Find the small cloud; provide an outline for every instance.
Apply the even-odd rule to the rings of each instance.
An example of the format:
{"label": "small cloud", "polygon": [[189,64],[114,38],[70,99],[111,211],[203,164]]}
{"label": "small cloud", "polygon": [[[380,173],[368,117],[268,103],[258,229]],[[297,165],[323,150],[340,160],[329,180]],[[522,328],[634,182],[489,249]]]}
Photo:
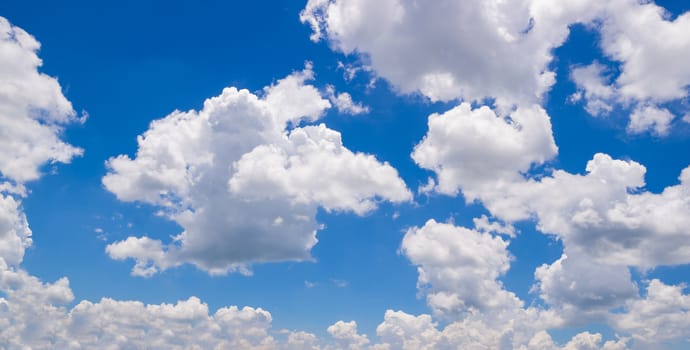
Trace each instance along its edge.
{"label": "small cloud", "polygon": [[393,213],[392,218],[394,220],[395,220],[400,217],[400,213],[397,211]]}
{"label": "small cloud", "polygon": [[506,235],[510,237],[515,237],[517,233],[513,225],[507,224],[503,224],[497,221],[490,221],[486,215],[483,215],[479,218],[474,218],[473,221],[475,226],[475,230],[480,232],[501,234]]}
{"label": "small cloud", "polygon": [[317,282],[313,282],[306,280],[304,282],[306,288],[314,288],[317,284]]}
{"label": "small cloud", "polygon": [[332,279],[330,280],[334,283],[333,284],[340,288],[344,288],[348,286],[349,284],[349,282],[345,280],[336,279]]}
{"label": "small cloud", "polygon": [[339,60],[337,68],[344,70],[343,77],[348,82],[353,80],[356,76],[362,69],[362,67],[357,66],[350,64],[345,64]]}
{"label": "small cloud", "polygon": [[328,85],[326,89],[327,94],[330,101],[337,109],[341,113],[352,115],[364,114],[370,111],[369,107],[363,105],[363,104],[354,102],[351,95],[346,92],[340,93],[336,93],[334,86]]}
{"label": "small cloud", "polygon": [[418,188],[418,194],[422,194],[426,195],[433,191],[436,187],[436,183],[434,179],[430,177],[429,177],[426,184],[421,184]]}

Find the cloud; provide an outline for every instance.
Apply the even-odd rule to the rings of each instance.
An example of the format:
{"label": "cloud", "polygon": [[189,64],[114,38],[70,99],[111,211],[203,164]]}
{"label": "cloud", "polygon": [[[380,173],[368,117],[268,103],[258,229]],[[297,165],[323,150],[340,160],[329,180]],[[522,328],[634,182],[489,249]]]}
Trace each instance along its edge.
{"label": "cloud", "polygon": [[371,348],[376,349],[424,350],[439,349],[500,349],[539,350],[620,350],[627,349],[628,339],[611,340],[602,343],[602,334],[585,332],[577,334],[562,346],[557,345],[546,331],[539,331],[522,342],[514,343],[514,334],[511,329],[506,330],[496,329],[478,321],[471,321],[453,322],[442,328],[427,315],[414,316],[401,311],[386,310],[384,321],[377,328],[377,334],[382,341]]}
{"label": "cloud", "polygon": [[310,249],[317,243],[316,230],[320,227],[315,218],[318,206],[330,211],[349,211],[362,215],[376,209],[378,201],[386,200],[398,203],[410,200],[412,196],[394,168],[370,155],[352,152],[343,146],[340,133],[322,125],[296,126],[301,122],[316,121],[330,105],[313,86],[304,83],[314,76],[308,63],[306,70],[293,74],[264,89],[264,95],[259,97],[246,90],[226,87],[221,95],[207,100],[200,111],[174,112],[162,119],[153,121],[148,131],[138,138],[139,146],[135,158],[123,154],[107,161],[108,173],[103,179],[104,186],[122,201],[142,201],[162,208],[168,217],[185,230],[168,243],[149,237],[131,237],[107,246],[108,255],[116,259],[134,258],[136,263],[132,274],[146,276],[185,263],[190,263],[212,274],[222,274],[235,271],[249,274],[248,265],[255,262],[295,260],[299,261],[310,260]]}
{"label": "cloud", "polygon": [[519,108],[507,119],[500,117],[487,107],[473,109],[464,103],[448,112],[429,116],[429,129],[423,140],[415,147],[411,157],[422,167],[434,171],[438,184],[433,190],[440,193],[454,195],[461,191],[467,202],[479,201],[497,218],[509,223],[524,220],[535,219],[538,230],[561,238],[567,247],[578,248],[601,263],[647,268],[657,266],[689,263],[687,221],[690,216],[690,197],[688,187],[690,170],[685,169],[679,178],[680,184],[668,187],[659,194],[644,191],[646,167],[633,161],[616,160],[605,154],[598,153],[587,163],[585,175],[547,169],[530,173],[532,169],[555,156],[557,149],[553,140],[549,118],[540,107]]}
{"label": "cloud", "polygon": [[[357,328],[357,323],[354,321],[345,322],[341,320],[326,328],[328,332],[335,341],[335,349],[350,350],[356,350],[363,349],[370,342],[366,335],[359,334]],[[327,349],[334,349],[331,347],[327,347]]]}
{"label": "cloud", "polygon": [[630,116],[630,121],[627,128],[628,132],[634,134],[642,133],[649,130],[656,135],[661,136],[668,135],[671,122],[675,117],[669,110],[652,106],[638,106]]}
{"label": "cloud", "polygon": [[497,279],[508,270],[511,258],[507,250],[508,242],[487,233],[481,233],[461,227],[429,220],[422,228],[415,227],[408,230],[401,244],[401,251],[414,264],[418,266],[418,287],[426,293],[427,302],[437,316],[452,319],[460,319],[470,314],[499,312],[503,309],[521,308],[521,301],[512,293],[506,291]]}
{"label": "cloud", "polygon": [[0,257],[8,264],[12,266],[17,266],[22,262],[25,249],[32,245],[31,232],[26,218],[20,206],[21,202],[10,196],[0,195]]}
{"label": "cloud", "polygon": [[606,321],[609,311],[623,306],[626,301],[639,297],[637,287],[631,279],[631,275],[627,267],[623,265],[605,265],[594,262],[585,254],[574,249],[568,248],[569,252],[550,265],[544,264],[535,270],[535,290],[539,292],[540,297],[569,324],[585,324],[589,321]]}
{"label": "cloud", "polygon": [[495,98],[504,108],[516,103],[531,104],[539,100],[555,81],[555,74],[548,67],[553,58],[551,51],[562,44],[568,36],[568,26],[572,23],[589,20],[598,5],[590,3],[554,4],[548,1],[466,1],[460,2],[444,1],[421,4],[412,0],[388,0],[375,2],[360,0],[310,0],[300,15],[302,22],[310,25],[313,31],[312,40],[327,40],[333,49],[348,54],[357,54],[364,57],[376,74],[388,80],[403,93],[420,92],[432,100],[451,100],[459,98],[468,101],[480,101],[486,98]]}
{"label": "cloud", "polygon": [[270,313],[259,308],[244,307],[240,308],[233,306],[221,308],[210,314],[208,306],[195,297],[169,304],[146,305],[137,301],[120,301],[104,298],[97,302],[81,301],[69,309],[65,306],[74,298],[67,279],[63,278],[54,283],[44,283],[22,270],[9,267],[0,258],[0,290],[6,297],[0,297],[0,347],[11,349],[29,347],[33,349],[79,349],[92,348],[115,349],[127,348],[138,349],[270,349],[289,348],[300,338],[306,342],[305,333],[289,334],[290,341],[286,344],[280,344],[270,335],[271,317]]}
{"label": "cloud", "polygon": [[587,110],[590,114],[597,115],[607,114],[616,106],[632,112],[627,130],[631,133],[640,133],[649,130],[660,136],[665,136],[669,131],[669,124],[676,116],[661,106],[662,104],[687,98],[690,81],[690,68],[682,63],[690,59],[690,40],[685,34],[690,28],[690,13],[685,13],[672,20],[665,9],[651,2],[641,2],[625,0],[609,1],[597,15],[600,20],[591,26],[602,34],[600,46],[605,56],[620,66],[618,75],[610,74],[603,66],[596,62],[588,66],[575,68],[571,75],[579,90],[583,92]]}
{"label": "cloud", "polygon": [[432,114],[428,119],[428,131],[424,138],[414,149],[412,157],[419,166],[436,172],[438,184],[435,191],[446,194],[456,194],[461,188],[468,203],[478,198],[485,186],[494,186],[496,181],[515,181],[520,178],[520,173],[529,171],[530,167],[542,164],[556,155],[557,149],[552,134],[550,120],[544,109],[536,105],[528,108],[519,108],[508,117],[502,117],[486,106],[474,109],[466,102],[442,114]]}
{"label": "cloud", "polygon": [[365,106],[360,103],[354,102],[351,95],[346,92],[340,93],[336,93],[335,89],[332,85],[327,87],[327,92],[329,100],[337,109],[341,113],[353,115],[364,114],[369,113],[369,107]]}
{"label": "cloud", "polygon": [[[421,5],[411,0],[391,0],[372,2],[360,0],[310,0],[300,15],[300,20],[312,28],[314,41],[327,40],[333,50],[361,56],[369,69],[390,82],[402,93],[420,92],[432,100],[449,100],[460,99],[470,102],[495,101],[502,115],[510,110],[510,105],[529,105],[539,101],[555,82],[555,73],[548,68],[553,59],[553,50],[564,43],[573,24],[583,24],[601,34],[600,45],[604,56],[620,66],[620,73],[614,74],[596,61],[586,66],[573,67],[571,75],[579,90],[573,100],[583,100],[587,111],[593,115],[607,115],[616,106],[635,111],[637,105],[651,104],[659,108],[659,104],[688,97],[690,69],[682,63],[690,59],[690,40],[684,35],[690,28],[690,14],[685,13],[672,20],[666,10],[652,2],[621,0],[605,2],[588,0],[559,3],[542,0],[518,1],[466,1],[459,3],[444,1]],[[650,123],[646,127],[663,136],[665,132]],[[640,126],[627,129],[637,133]]]}
{"label": "cloud", "polygon": [[571,78],[578,88],[578,90],[571,98],[572,102],[577,102],[583,98],[586,102],[585,110],[593,116],[602,116],[612,112],[615,94],[614,88],[608,83],[605,76],[607,67],[597,62],[590,64],[591,65],[574,67],[571,71]]}
{"label": "cloud", "polygon": [[[37,71],[43,63],[37,54],[41,44],[23,29],[12,25],[4,18],[0,16],[0,129],[2,140],[0,144],[0,189],[24,194],[24,182],[38,179],[41,173],[41,166],[46,163],[69,163],[73,157],[81,155],[83,151],[61,140],[60,136],[65,125],[80,121],[71,104],[64,96],[57,79]],[[13,182],[14,184],[3,183],[2,180]]]}
{"label": "cloud", "polygon": [[653,345],[669,340],[682,341],[687,341],[687,336],[690,332],[690,295],[682,293],[685,286],[673,286],[665,284],[656,279],[647,282],[646,297],[628,301],[626,308],[627,312],[612,315],[613,323],[616,328],[630,333],[638,341],[642,344]]}

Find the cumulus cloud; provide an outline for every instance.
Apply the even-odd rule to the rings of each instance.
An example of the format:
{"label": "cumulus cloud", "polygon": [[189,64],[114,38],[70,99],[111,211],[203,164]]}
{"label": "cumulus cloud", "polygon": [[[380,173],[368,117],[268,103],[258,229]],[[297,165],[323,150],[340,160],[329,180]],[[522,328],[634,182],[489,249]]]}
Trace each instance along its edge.
{"label": "cumulus cloud", "polygon": [[356,321],[343,322],[345,321],[339,321],[327,328],[328,332],[335,341],[335,347],[327,347],[327,349],[357,350],[362,349],[370,342],[367,336],[358,333]]}
{"label": "cumulus cloud", "polygon": [[619,73],[613,77],[601,64],[595,62],[588,66],[573,68],[572,78],[583,95],[587,110],[590,114],[599,115],[607,114],[616,106],[632,112],[627,130],[631,133],[639,133],[649,130],[660,136],[668,134],[669,124],[676,116],[660,106],[664,103],[687,98],[690,81],[690,69],[682,63],[690,59],[690,40],[685,34],[690,28],[690,13],[685,13],[672,20],[667,10],[652,2],[642,2],[627,0],[608,1],[597,16],[600,20],[591,26],[600,32],[601,36],[600,46],[604,54],[610,59],[620,65]]}
{"label": "cumulus cloud", "polygon": [[[518,1],[442,1],[422,5],[412,0],[390,0],[374,2],[359,0],[309,0],[299,18],[313,29],[312,41],[326,40],[335,51],[363,56],[368,68],[389,81],[403,93],[420,92],[432,100],[462,99],[468,101],[495,100],[502,111],[508,111],[511,104],[530,104],[538,101],[555,82],[555,73],[548,68],[553,59],[552,52],[568,38],[570,25],[581,23],[601,34],[600,46],[604,55],[620,66],[620,73],[612,74],[597,62],[573,68],[571,77],[579,88],[574,100],[583,100],[587,111],[594,115],[606,115],[616,106],[627,108],[640,104],[658,104],[687,97],[690,83],[690,69],[682,63],[690,59],[690,40],[684,35],[690,28],[690,13],[685,13],[672,20],[666,10],[652,2],[640,2],[635,0],[554,2],[542,0]],[[659,131],[651,124],[648,129]]]}
{"label": "cumulus cloud", "polygon": [[353,115],[364,114],[369,113],[369,108],[361,103],[354,102],[351,95],[348,92],[336,93],[335,89],[332,85],[327,87],[327,92],[329,100],[337,109],[341,113]]}
{"label": "cumulus cloud", "polygon": [[390,0],[373,2],[361,0],[309,0],[300,17],[302,22],[310,25],[313,30],[312,41],[326,39],[335,50],[348,54],[356,53],[362,55],[376,74],[390,81],[403,93],[420,92],[432,100],[450,100],[458,98],[473,102],[492,97],[505,107],[515,103],[533,103],[540,99],[555,81],[555,74],[547,68],[552,59],[552,49],[561,45],[568,35],[570,23],[588,20],[599,5],[578,3],[558,4],[547,1],[444,1],[422,4],[412,0]]}
{"label": "cumulus cloud", "polygon": [[[531,332],[531,337],[516,341],[521,335],[514,330],[507,328],[503,329],[489,326],[480,321],[468,320],[451,323],[441,328],[430,316],[424,314],[416,316],[400,311],[387,310],[383,321],[377,328],[380,343],[374,345],[373,349],[427,350],[436,349],[490,349],[549,350],[622,350],[627,349],[628,339],[609,340],[604,342],[601,334],[585,332],[577,334],[565,344],[561,346],[555,343],[549,333],[543,330],[536,332]],[[518,320],[521,322],[530,320]]]}
{"label": "cumulus cloud", "polygon": [[[611,310],[618,309],[639,298],[637,288],[631,280],[629,265],[645,269],[661,265],[685,264],[690,262],[687,227],[690,214],[689,168],[680,173],[679,184],[669,186],[660,193],[644,191],[646,167],[631,160],[617,160],[605,154],[596,154],[587,164],[585,174],[574,174],[561,170],[547,170],[537,176],[527,173],[536,156],[518,158],[528,152],[516,152],[513,158],[500,162],[491,170],[482,167],[514,149],[528,149],[534,138],[526,139],[516,136],[529,128],[515,128],[504,136],[505,122],[487,109],[483,112],[497,123],[489,124],[479,142],[468,141],[482,132],[457,132],[452,119],[444,122],[444,127],[433,126],[443,117],[431,115],[429,132],[411,154],[419,164],[434,171],[439,183],[435,191],[452,195],[462,191],[466,198],[480,201],[494,217],[509,224],[523,220],[535,220],[539,231],[560,238],[565,248],[565,255],[553,264],[540,266],[535,273],[536,284],[534,289],[547,304],[547,310],[525,309],[540,314],[539,319],[546,325],[544,329],[594,320],[608,322]],[[508,268],[509,261],[492,267],[493,275],[477,275],[472,287],[453,285],[454,281],[471,279],[473,272],[459,270],[474,266],[464,261],[442,263],[443,257],[461,258],[466,255],[459,251],[447,253],[454,248],[453,239],[460,245],[462,235],[448,236],[425,234],[436,243],[421,241],[413,245],[414,249],[425,251],[424,247],[437,247],[433,254],[435,260],[422,260],[424,255],[406,253],[412,262],[419,265],[420,281],[428,282],[428,297],[427,302],[437,313],[445,307],[464,308],[464,294],[482,286],[493,287],[479,293],[487,303],[511,293],[502,289],[495,279]],[[487,238],[493,228],[487,218],[476,220],[475,225]],[[474,111],[474,119],[467,118],[459,129],[468,128],[481,122],[482,115]],[[507,256],[500,250],[480,254],[485,259]],[[483,150],[484,163],[478,158],[474,167],[472,155]],[[485,146],[465,152],[473,144]],[[509,316],[515,319],[522,313],[513,311]],[[441,269],[428,274],[429,266]],[[505,150],[493,145],[508,145]],[[491,138],[492,130],[499,136]],[[473,113],[467,105],[464,110]]]}
{"label": "cumulus cloud", "polygon": [[394,168],[370,155],[349,151],[342,143],[341,134],[322,125],[296,126],[301,122],[316,121],[330,105],[313,86],[304,83],[314,76],[309,65],[304,70],[293,74],[264,89],[264,95],[259,97],[246,90],[226,88],[221,95],[207,100],[201,111],[175,112],[152,123],[148,131],[138,138],[139,147],[134,158],[122,154],[107,161],[109,172],[103,179],[103,184],[121,200],[146,202],[163,208],[170,219],[178,223],[185,230],[168,243],[148,237],[133,237],[107,246],[107,252],[115,259],[134,258],[136,263],[132,274],[146,276],[186,262],[215,275],[235,271],[249,273],[248,264],[256,262],[311,259],[309,252],[316,242],[316,232],[319,227],[315,217],[318,206],[330,211],[350,211],[361,215],[376,209],[378,200],[386,200],[398,203],[410,200],[411,194]]}
{"label": "cumulus cloud", "polygon": [[610,310],[623,306],[626,301],[637,298],[638,294],[637,286],[632,282],[630,273],[627,266],[621,265],[605,265],[594,262],[585,254],[578,252],[574,249],[568,248],[569,252],[550,265],[545,264],[535,270],[536,290],[542,299],[564,319],[570,324],[584,324],[589,321],[605,321]]}
{"label": "cumulus cloud", "polygon": [[417,265],[419,274],[418,287],[425,292],[428,304],[438,316],[453,319],[459,319],[471,314],[488,313],[499,313],[502,309],[521,308],[521,301],[512,293],[505,291],[502,285],[497,279],[507,271],[510,265],[510,256],[507,250],[508,242],[491,234],[478,232],[461,227],[429,220],[424,226],[411,228],[404,237],[401,246],[401,251],[413,264]]}
{"label": "cumulus cloud", "polygon": [[14,185],[2,184],[1,189],[20,193],[24,192],[23,183],[40,178],[41,166],[47,162],[54,163],[68,163],[74,157],[82,154],[82,150],[61,140],[60,136],[64,126],[79,121],[71,103],[66,99],[56,78],[51,77],[38,71],[42,63],[37,53],[41,45],[35,38],[20,28],[10,24],[7,19],[0,17],[0,130],[3,142],[0,143],[0,180],[11,181]]}
{"label": "cumulus cloud", "polygon": [[443,114],[432,114],[429,118],[429,129],[423,140],[415,147],[412,157],[421,167],[434,171],[438,184],[434,189],[440,193],[454,195],[461,191],[467,201],[480,201],[497,218],[509,223],[522,220],[536,219],[538,229],[545,233],[555,235],[574,248],[579,247],[601,262],[647,268],[663,264],[689,264],[687,222],[690,212],[690,198],[688,185],[690,170],[684,170],[679,179],[681,184],[667,187],[661,194],[644,191],[646,167],[633,161],[616,160],[605,154],[597,154],[587,163],[585,175],[574,174],[561,170],[545,170],[541,176],[530,175],[530,170],[555,156],[557,149],[554,142],[548,117],[539,106],[527,110],[520,108],[507,119],[499,117],[488,107],[473,109],[467,104],[461,105]]}
{"label": "cumulus cloud", "polygon": [[654,134],[660,136],[668,135],[671,122],[676,117],[667,109],[659,108],[652,106],[638,106],[630,116],[630,121],[627,128],[628,132],[634,134],[642,133],[646,131],[650,131]]}
{"label": "cumulus cloud", "polygon": [[645,297],[629,301],[626,306],[626,312],[612,315],[613,323],[616,328],[630,333],[638,341],[642,344],[652,345],[661,343],[665,341],[687,341],[687,336],[690,332],[690,295],[683,293],[684,285],[674,286],[668,285],[656,279],[648,282]]}
{"label": "cumulus cloud", "polygon": [[585,109],[590,114],[594,116],[602,116],[612,112],[615,94],[614,88],[607,82],[606,75],[606,67],[596,62],[589,65],[576,67],[571,69],[571,78],[578,88],[578,91],[570,97],[573,102],[577,102],[584,99],[586,103]]}
{"label": "cumulus cloud", "polygon": [[230,306],[221,308],[213,313],[209,312],[208,306],[195,297],[169,304],[154,304],[146,305],[138,301],[120,301],[104,298],[97,302],[81,301],[71,308],[66,307],[74,298],[67,279],[63,278],[53,283],[44,283],[22,270],[8,267],[0,257],[0,290],[4,295],[0,300],[0,347],[8,349],[30,348],[35,349],[123,349],[299,349],[298,345],[312,344],[314,336],[304,332],[289,332],[287,342],[281,343],[271,335],[272,314],[260,308]]}
{"label": "cumulus cloud", "polygon": [[461,188],[468,203],[477,199],[487,186],[493,187],[497,181],[516,181],[521,177],[520,173],[529,171],[530,167],[542,164],[556,155],[557,149],[552,134],[550,120],[544,109],[536,105],[528,108],[519,108],[508,117],[502,117],[486,106],[474,109],[467,102],[462,104],[442,114],[432,114],[428,119],[428,130],[423,140],[415,147],[412,157],[417,164],[436,173],[438,184],[435,191],[446,194],[456,194]]}
{"label": "cumulus cloud", "polygon": [[22,262],[25,250],[32,244],[31,234],[32,234],[25,216],[20,206],[22,203],[11,196],[6,196],[0,193],[0,257],[8,264],[12,266],[17,266]]}

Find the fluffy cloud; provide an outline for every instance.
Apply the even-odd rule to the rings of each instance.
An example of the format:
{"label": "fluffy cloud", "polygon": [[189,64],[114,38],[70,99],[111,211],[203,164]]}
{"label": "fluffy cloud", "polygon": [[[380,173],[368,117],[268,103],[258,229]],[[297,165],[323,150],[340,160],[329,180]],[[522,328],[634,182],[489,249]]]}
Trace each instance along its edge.
{"label": "fluffy cloud", "polygon": [[459,98],[469,101],[496,98],[500,105],[508,106],[513,103],[537,101],[555,81],[555,74],[547,68],[552,59],[552,49],[561,45],[568,35],[568,24],[589,20],[598,5],[591,2],[575,2],[563,4],[546,1],[440,1],[424,4],[411,0],[366,1],[362,0],[309,0],[299,18],[313,28],[312,40],[327,39],[334,49],[347,54],[356,53],[365,56],[377,74],[393,83],[403,93],[420,92],[434,100],[449,100]]}
{"label": "fluffy cloud", "polygon": [[125,155],[112,158],[106,163],[110,171],[103,179],[104,186],[122,200],[146,202],[163,208],[170,219],[178,223],[184,231],[167,244],[149,237],[133,237],[107,246],[107,252],[115,259],[136,259],[134,274],[144,276],[184,263],[190,263],[213,274],[237,271],[248,273],[248,264],[255,262],[310,259],[309,251],[316,242],[316,231],[319,226],[315,219],[317,207],[363,214],[375,209],[379,199],[400,202],[411,200],[411,195],[395,169],[369,155],[353,152],[344,147],[339,133],[322,125],[296,126],[302,121],[316,121],[330,105],[315,88],[304,83],[314,75],[309,66],[303,71],[297,72],[264,89],[264,95],[259,97],[246,90],[226,88],[221,95],[207,100],[200,111],[174,112],[165,118],[152,122],[148,131],[138,138],[139,148],[133,159]]}
{"label": "fluffy cloud", "polygon": [[602,116],[611,112],[613,108],[612,105],[614,102],[615,92],[613,87],[608,84],[606,77],[606,66],[595,62],[589,65],[574,67],[571,72],[571,78],[578,88],[578,91],[570,97],[573,102],[577,102],[584,99],[586,103],[585,110],[593,116]]}
{"label": "fluffy cloud", "polygon": [[[651,2],[620,0],[605,2],[587,0],[555,3],[543,0],[515,1],[441,1],[423,5],[411,0],[391,0],[372,2],[360,0],[310,0],[299,17],[313,29],[312,41],[326,39],[334,50],[363,56],[375,73],[389,81],[403,93],[420,92],[433,100],[449,100],[460,98],[469,101],[495,99],[503,112],[512,104],[530,104],[537,101],[554,83],[556,74],[548,69],[553,59],[552,52],[568,38],[570,25],[581,23],[601,33],[600,47],[606,57],[620,65],[620,73],[613,76],[597,62],[585,67],[575,67],[571,75],[580,90],[576,97],[585,101],[587,111],[594,115],[604,115],[612,111],[614,106],[633,107],[638,104],[657,104],[687,97],[690,83],[690,69],[682,63],[690,59],[690,40],[684,35],[690,28],[690,14],[685,13],[672,20],[663,8]],[[663,135],[652,123],[647,128]]]}
{"label": "fluffy cloud", "polygon": [[671,286],[655,279],[648,282],[646,297],[629,301],[626,306],[627,312],[618,314],[612,315],[614,326],[618,329],[631,333],[636,340],[643,344],[657,344],[669,340],[682,340],[687,341],[687,336],[690,332],[690,295],[682,293],[685,286]]}
{"label": "fluffy cloud", "polygon": [[353,115],[364,114],[369,113],[369,108],[358,102],[354,102],[351,95],[347,92],[337,93],[336,92],[333,86],[328,86],[327,91],[329,100],[337,109],[341,113]]}
{"label": "fluffy cloud", "polygon": [[548,116],[538,107],[527,109],[519,108],[507,119],[499,117],[486,106],[472,110],[468,104],[461,105],[441,115],[434,114],[429,117],[429,129],[426,136],[415,148],[412,157],[420,166],[435,172],[438,184],[434,189],[438,192],[452,195],[462,191],[467,201],[480,200],[493,215],[509,223],[521,220],[536,219],[538,229],[545,233],[556,235],[573,248],[579,247],[601,262],[647,268],[662,264],[680,264],[690,262],[687,246],[690,208],[689,169],[684,170],[680,178],[680,184],[668,187],[660,194],[643,191],[645,167],[633,161],[615,160],[604,154],[596,154],[587,165],[585,175],[573,174],[560,170],[547,171],[540,178],[530,178],[529,170],[554,156],[557,150],[552,137]]}
{"label": "fluffy cloud", "polygon": [[97,302],[81,301],[69,310],[66,306],[74,298],[67,279],[63,278],[54,283],[44,283],[20,269],[9,267],[0,258],[0,290],[6,297],[0,297],[0,347],[7,349],[95,349],[211,349],[297,349],[298,339],[307,340],[309,333],[289,333],[287,343],[279,343],[271,334],[271,314],[261,309],[248,307],[240,308],[234,306],[221,308],[214,313],[209,313],[208,306],[195,297],[172,304],[146,305],[137,301],[120,301],[104,298]]}
{"label": "fluffy cloud", "polygon": [[60,135],[65,125],[79,121],[71,104],[64,96],[56,79],[38,71],[43,61],[36,55],[41,45],[33,37],[20,28],[13,26],[5,18],[0,17],[0,136],[3,140],[0,144],[0,180],[9,180],[15,185],[1,184],[0,189],[24,193],[22,184],[27,181],[36,180],[40,175],[40,167],[47,162],[54,163],[58,162],[67,163],[74,157],[82,154],[82,150],[60,140]]}
{"label": "fluffy cloud", "polygon": [[638,133],[650,130],[661,137],[667,134],[671,120],[677,117],[659,106],[666,102],[687,98],[690,81],[690,69],[683,63],[690,58],[690,39],[685,35],[690,29],[690,13],[685,13],[672,20],[665,9],[651,2],[642,2],[627,0],[609,1],[596,16],[601,19],[594,27],[601,33],[601,49],[607,57],[620,65],[619,74],[613,76],[597,62],[585,67],[578,67],[573,70],[572,77],[585,98],[587,111],[594,115],[608,114],[616,105],[632,112],[628,132]]}
{"label": "fluffy cloud", "polygon": [[638,106],[630,116],[630,121],[627,128],[628,132],[635,134],[638,134],[649,130],[653,133],[659,136],[664,136],[668,134],[671,122],[675,117],[669,110],[652,106]]}
{"label": "fluffy cloud", "polygon": [[23,259],[25,249],[29,247],[32,243],[31,234],[32,234],[25,216],[20,207],[21,203],[12,197],[0,194],[0,258],[4,259],[5,263],[14,266],[18,265]]}
{"label": "fluffy cloud", "polygon": [[569,248],[571,252],[549,265],[545,264],[535,270],[535,276],[536,284],[535,289],[543,300],[552,308],[569,324],[584,324],[590,320],[605,321],[610,310],[623,306],[626,301],[634,299],[639,295],[636,285],[631,280],[631,275],[627,267],[622,265],[604,265],[593,262],[589,257],[582,253]]}
{"label": "fluffy cloud", "polygon": [[385,314],[384,320],[377,328],[377,334],[382,342],[372,348],[377,349],[423,350],[440,349],[490,349],[549,350],[622,350],[627,349],[627,339],[611,340],[602,343],[602,335],[585,332],[576,335],[563,346],[557,345],[546,331],[538,331],[524,341],[516,342],[514,338],[516,334],[513,330],[490,327],[479,321],[471,321],[453,322],[440,329],[428,314],[416,316],[397,311],[388,310]]}
{"label": "fluffy cloud", "polygon": [[[339,321],[327,328],[328,333],[330,334],[335,341],[335,349],[350,350],[357,350],[362,349],[370,342],[366,335],[359,334],[357,328],[357,323],[354,321],[347,322]],[[331,346],[326,349],[332,348]]]}
{"label": "fluffy cloud", "polygon": [[550,119],[542,108],[535,105],[528,108],[519,108],[508,117],[501,117],[485,106],[473,110],[467,102],[442,114],[432,114],[428,120],[428,132],[422,141],[415,147],[412,157],[421,167],[432,170],[436,173],[438,181],[436,191],[446,194],[456,194],[461,188],[467,201],[476,200],[487,187],[493,187],[500,181],[518,181],[521,172],[527,172],[531,166],[542,164],[556,155],[557,149],[552,135]]}
{"label": "fluffy cloud", "polygon": [[551,176],[503,187],[503,193],[488,193],[485,202],[494,215],[523,219],[535,217],[542,232],[554,234],[563,240],[566,247],[579,248],[598,261],[613,265],[625,265],[646,268],[662,265],[684,264],[690,262],[688,251],[688,221],[690,210],[690,168],[684,170],[679,178],[680,183],[666,188],[659,194],[643,191],[645,167],[633,161],[614,160],[608,155],[596,154],[587,165],[585,175],[571,174],[564,171],[554,171]]}
{"label": "fluffy cloud", "polygon": [[401,252],[417,265],[419,274],[418,287],[426,292],[428,303],[437,315],[451,319],[459,319],[469,315],[484,313],[491,314],[499,314],[502,310],[522,307],[521,301],[512,293],[505,291],[502,285],[497,279],[509,269],[511,259],[506,248],[508,243],[499,237],[495,237],[487,233],[481,233],[461,227],[429,220],[423,227],[410,229],[406,234],[401,245]]}
{"label": "fluffy cloud", "polygon": [[601,47],[605,54],[622,65],[620,75],[616,78],[615,86],[624,99],[666,101],[687,97],[687,87],[690,83],[690,68],[684,64],[690,57],[690,39],[685,35],[690,29],[690,13],[685,13],[672,20],[666,10],[652,2],[642,3],[630,0],[619,0],[609,3],[606,19],[602,22],[600,30],[602,35]]}

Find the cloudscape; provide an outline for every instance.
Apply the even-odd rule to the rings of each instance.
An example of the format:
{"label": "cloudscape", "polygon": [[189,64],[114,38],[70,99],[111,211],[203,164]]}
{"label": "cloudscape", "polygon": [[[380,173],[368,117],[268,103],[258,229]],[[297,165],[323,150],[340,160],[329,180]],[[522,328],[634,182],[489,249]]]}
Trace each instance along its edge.
{"label": "cloudscape", "polygon": [[690,339],[690,3],[677,0],[447,0],[163,1],[115,2],[26,0],[0,2],[0,349],[370,349],[374,350],[463,349],[580,350],[688,349]]}

